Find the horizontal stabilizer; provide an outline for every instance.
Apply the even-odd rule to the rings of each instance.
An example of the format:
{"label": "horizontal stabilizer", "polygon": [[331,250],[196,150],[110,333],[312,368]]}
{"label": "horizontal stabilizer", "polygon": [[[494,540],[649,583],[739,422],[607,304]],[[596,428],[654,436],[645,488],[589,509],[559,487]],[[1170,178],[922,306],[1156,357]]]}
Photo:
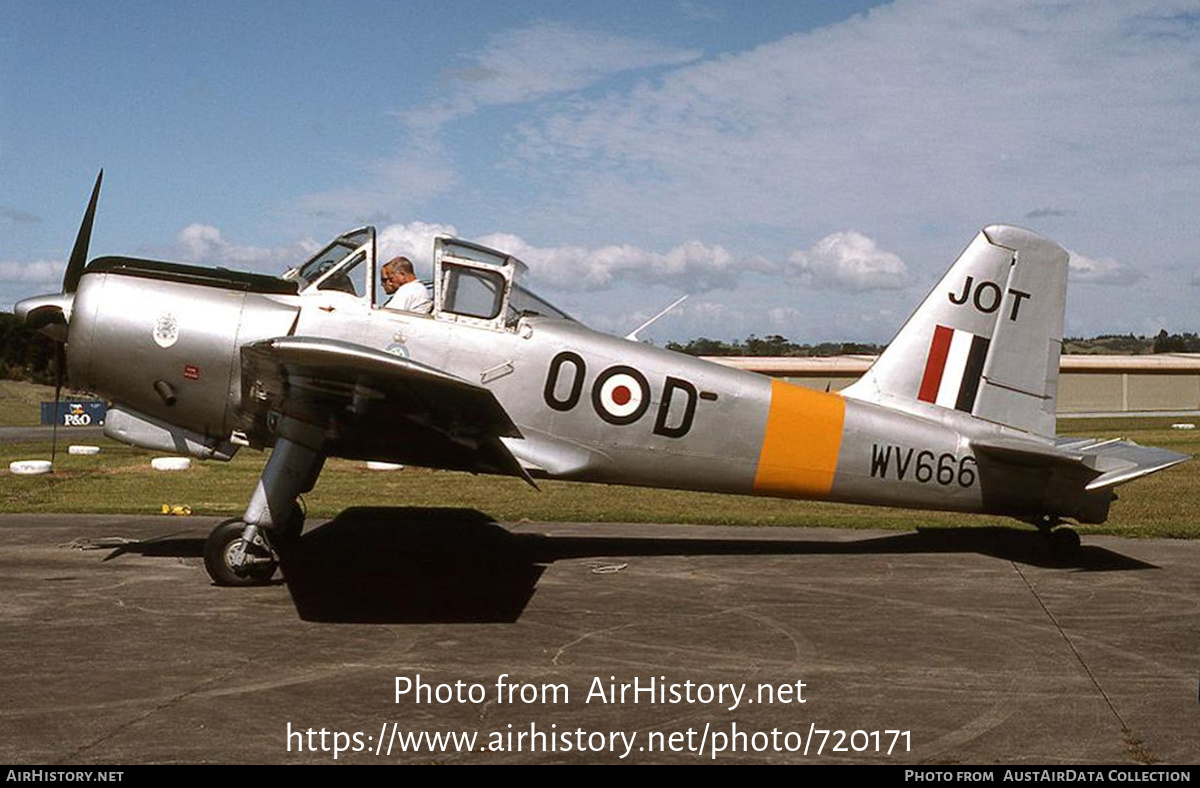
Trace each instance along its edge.
{"label": "horizontal stabilizer", "polygon": [[977,453],[1012,464],[1030,466],[1044,466],[1054,463],[1077,464],[1084,462],[1084,455],[1061,448],[1055,444],[1005,438],[997,435],[981,440],[974,440],[970,443]]}
{"label": "horizontal stabilizer", "polygon": [[1029,441],[1011,440],[997,437],[972,442],[973,448],[980,454],[1016,465],[1048,467],[1055,464],[1081,466],[1096,475],[1084,487],[1089,492],[1109,488],[1163,470],[1192,458],[1188,455],[1152,447],[1144,447],[1132,442],[1116,439],[1058,438],[1053,445]]}
{"label": "horizontal stabilizer", "polygon": [[1170,467],[1188,460],[1190,456],[1155,447],[1144,447],[1132,442],[1120,441],[1092,441],[1091,445],[1075,443],[1070,444],[1072,451],[1079,451],[1087,457],[1096,459],[1094,467],[1103,472],[1090,482],[1085,489],[1091,491],[1112,487]]}

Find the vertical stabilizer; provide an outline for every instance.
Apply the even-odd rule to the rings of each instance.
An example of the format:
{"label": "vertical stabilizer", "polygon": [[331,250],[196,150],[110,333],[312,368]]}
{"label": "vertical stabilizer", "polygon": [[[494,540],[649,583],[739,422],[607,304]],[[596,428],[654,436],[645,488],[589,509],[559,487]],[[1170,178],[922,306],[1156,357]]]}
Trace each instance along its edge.
{"label": "vertical stabilizer", "polygon": [[1058,245],[1029,231],[1006,225],[994,225],[981,230],[863,378],[843,392],[847,396],[925,415],[935,415],[939,408],[963,412],[991,422],[1046,437],[1053,435],[1068,263],[1068,254]]}

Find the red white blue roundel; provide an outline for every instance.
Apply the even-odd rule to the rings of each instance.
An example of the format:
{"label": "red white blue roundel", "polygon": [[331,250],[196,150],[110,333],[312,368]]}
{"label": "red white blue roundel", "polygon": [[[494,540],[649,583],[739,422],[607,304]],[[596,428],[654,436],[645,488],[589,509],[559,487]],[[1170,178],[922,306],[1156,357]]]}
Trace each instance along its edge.
{"label": "red white blue roundel", "polygon": [[613,366],[601,373],[594,383],[592,393],[593,404],[598,415],[607,422],[618,425],[629,424],[640,418],[650,406],[650,393],[648,384],[644,376],[634,368],[626,366]]}

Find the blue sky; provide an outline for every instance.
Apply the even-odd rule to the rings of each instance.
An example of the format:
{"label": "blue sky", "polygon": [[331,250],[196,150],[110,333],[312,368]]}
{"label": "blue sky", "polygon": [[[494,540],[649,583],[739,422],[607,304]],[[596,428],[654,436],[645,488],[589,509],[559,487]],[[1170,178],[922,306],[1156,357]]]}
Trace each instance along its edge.
{"label": "blue sky", "polygon": [[384,253],[408,252],[422,268],[437,232],[475,239],[518,255],[530,265],[532,287],[594,327],[624,334],[681,293],[692,297],[646,334],[656,340],[780,333],[796,341],[887,341],[978,228],[1004,220],[1047,234],[1073,252],[1067,334],[1200,331],[1200,4],[1193,2],[975,2],[971,0],[899,0],[889,4],[834,2],[703,2],[59,3],[8,1],[0,5],[0,310],[27,295],[56,290],[95,172],[107,172],[91,253],[125,253],[271,272],[281,270],[345,228],[368,222],[378,226]]}

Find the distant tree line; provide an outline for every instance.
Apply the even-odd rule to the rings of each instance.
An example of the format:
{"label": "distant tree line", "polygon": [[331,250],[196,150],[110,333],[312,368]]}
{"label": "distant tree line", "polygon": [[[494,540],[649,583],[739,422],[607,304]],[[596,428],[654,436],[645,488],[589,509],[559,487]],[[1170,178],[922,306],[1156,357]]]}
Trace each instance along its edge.
{"label": "distant tree line", "polygon": [[29,329],[13,314],[0,312],[0,377],[11,380],[21,380],[47,384],[52,384],[54,380],[53,360],[54,354],[54,341],[45,336]]}
{"label": "distant tree line", "polygon": [[[882,352],[887,345],[849,342],[827,342],[815,344],[797,344],[778,334],[761,337],[752,334],[743,341],[723,341],[703,337],[683,343],[671,342],[666,345],[668,349],[696,356],[812,357],[824,357],[842,355],[874,355]],[[1129,335],[1102,335],[1091,338],[1068,338],[1064,340],[1064,354],[1081,354],[1137,355],[1159,353],[1200,353],[1200,335],[1193,333],[1171,334],[1163,330],[1153,337]]]}
{"label": "distant tree line", "polygon": [[1078,338],[1065,338],[1064,343],[1064,352],[1071,354],[1109,354],[1132,355],[1171,353],[1200,353],[1200,337],[1196,333],[1186,332],[1179,334],[1168,333],[1165,329],[1153,337],[1136,336],[1132,334],[1122,335],[1102,335],[1088,339]]}
{"label": "distant tree line", "polygon": [[797,344],[778,334],[762,337],[752,334],[741,342],[716,340],[703,337],[685,343],[671,342],[666,345],[667,349],[697,356],[808,357],[824,357],[842,355],[873,355],[882,352],[885,346],[867,343],[839,342],[829,342],[814,344]]}
{"label": "distant tree line", "polygon": [[1154,340],[1153,353],[1200,352],[1200,336],[1194,333],[1186,332],[1182,334],[1168,334],[1165,330],[1161,330]]}

